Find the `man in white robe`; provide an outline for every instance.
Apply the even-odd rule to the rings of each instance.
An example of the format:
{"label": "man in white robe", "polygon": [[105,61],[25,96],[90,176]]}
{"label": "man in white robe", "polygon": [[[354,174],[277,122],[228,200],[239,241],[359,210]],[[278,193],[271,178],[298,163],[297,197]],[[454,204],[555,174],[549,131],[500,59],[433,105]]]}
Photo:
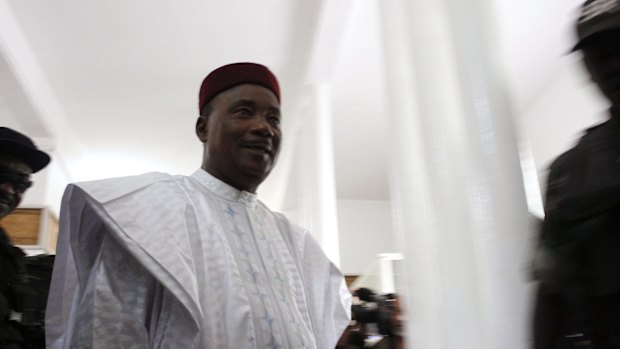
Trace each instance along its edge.
{"label": "man in white robe", "polygon": [[204,144],[203,165],[191,177],[156,173],[70,185],[65,192],[61,211],[58,250],[47,310],[47,342],[49,348],[257,348],[333,348],[350,319],[350,296],[340,272],[327,258],[308,232],[292,224],[282,215],[271,211],[257,199],[256,190],[275,165],[280,144],[280,92],[276,78],[266,67],[251,63],[237,63],[218,68],[206,77],[201,88],[196,134]]}

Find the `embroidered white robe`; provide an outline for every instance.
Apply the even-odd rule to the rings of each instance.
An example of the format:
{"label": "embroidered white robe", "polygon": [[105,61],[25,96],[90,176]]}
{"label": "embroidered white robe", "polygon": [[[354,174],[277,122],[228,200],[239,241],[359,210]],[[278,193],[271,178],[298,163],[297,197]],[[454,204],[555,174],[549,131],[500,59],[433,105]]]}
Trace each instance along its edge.
{"label": "embroidered white robe", "polygon": [[47,310],[46,335],[48,348],[67,348],[228,348],[232,349],[299,348],[332,349],[350,320],[350,296],[340,272],[327,258],[308,232],[293,225],[282,215],[271,211],[252,194],[234,189],[200,169],[189,177],[156,173],[70,185],[66,190],[61,210],[59,242]]}

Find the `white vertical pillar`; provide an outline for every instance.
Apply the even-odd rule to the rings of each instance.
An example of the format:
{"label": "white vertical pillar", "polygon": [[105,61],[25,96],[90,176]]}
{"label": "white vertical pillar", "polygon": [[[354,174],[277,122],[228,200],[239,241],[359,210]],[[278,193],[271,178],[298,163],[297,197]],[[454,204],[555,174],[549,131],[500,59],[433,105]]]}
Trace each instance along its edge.
{"label": "white vertical pillar", "polygon": [[340,256],[337,214],[337,206],[333,150],[331,103],[329,85],[322,83],[317,83],[309,87],[305,104],[305,110],[300,134],[302,138],[301,151],[303,184],[302,191],[303,225],[309,229],[331,261],[336,265],[340,265]]}
{"label": "white vertical pillar", "polygon": [[379,267],[380,283],[381,287],[378,291],[382,294],[395,293],[396,290],[395,285],[395,278],[393,265],[395,258],[396,253],[386,253],[384,254],[379,254],[378,257]]}
{"label": "white vertical pillar", "polygon": [[393,166],[392,177],[397,231],[402,237],[407,285],[406,289],[408,346],[412,348],[439,349],[506,349],[527,347],[528,286],[525,282],[527,238],[527,210],[516,142],[511,118],[500,75],[494,69],[497,65],[492,44],[491,0],[381,0],[388,77]]}

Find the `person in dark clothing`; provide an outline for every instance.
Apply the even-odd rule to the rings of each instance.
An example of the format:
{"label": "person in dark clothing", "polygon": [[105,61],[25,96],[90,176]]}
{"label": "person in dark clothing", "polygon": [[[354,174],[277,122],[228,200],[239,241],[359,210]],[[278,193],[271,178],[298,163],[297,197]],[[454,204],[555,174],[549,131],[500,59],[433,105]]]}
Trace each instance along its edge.
{"label": "person in dark clothing", "polygon": [[540,281],[536,305],[534,324],[535,348],[620,348],[620,0],[590,0],[585,2],[577,25],[578,43],[574,50],[582,52],[585,65],[591,76],[611,105],[608,121],[587,130],[576,146],[560,156],[551,165],[548,180],[545,209],[546,214],[542,229],[540,249],[544,252],[546,263],[538,266],[537,275]]}
{"label": "person in dark clothing", "polygon": [[[25,295],[30,292],[26,280],[26,267],[23,251],[13,245],[4,230],[0,227],[0,349],[43,348],[38,344],[31,342],[37,335],[32,329],[12,319],[13,314],[21,314],[24,310]],[[32,184],[29,176],[45,167],[50,162],[50,157],[45,153],[37,149],[33,142],[25,135],[5,127],[0,127],[0,220],[16,208],[21,201],[23,194]],[[41,325],[39,331],[43,331]]]}

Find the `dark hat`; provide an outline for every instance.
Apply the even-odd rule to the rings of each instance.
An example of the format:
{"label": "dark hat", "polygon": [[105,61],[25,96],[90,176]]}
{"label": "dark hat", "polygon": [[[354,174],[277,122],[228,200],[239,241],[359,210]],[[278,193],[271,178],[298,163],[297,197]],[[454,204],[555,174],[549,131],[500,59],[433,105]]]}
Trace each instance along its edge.
{"label": "dark hat", "polygon": [[46,166],[50,161],[49,155],[37,149],[37,148],[30,138],[18,132],[6,127],[0,127],[0,154],[5,154],[13,156],[30,166],[33,172],[37,172]]}
{"label": "dark hat", "polygon": [[577,29],[578,43],[573,49],[573,51],[580,49],[584,41],[596,34],[606,31],[620,29],[620,0],[588,0],[582,5],[581,14],[577,23]]}
{"label": "dark hat", "polygon": [[280,90],[278,82],[274,74],[266,67],[262,65],[254,63],[233,63],[218,68],[206,76],[202,83],[199,94],[199,111],[214,97],[218,94],[237,85],[248,83],[260,85],[271,90],[280,102]]}

